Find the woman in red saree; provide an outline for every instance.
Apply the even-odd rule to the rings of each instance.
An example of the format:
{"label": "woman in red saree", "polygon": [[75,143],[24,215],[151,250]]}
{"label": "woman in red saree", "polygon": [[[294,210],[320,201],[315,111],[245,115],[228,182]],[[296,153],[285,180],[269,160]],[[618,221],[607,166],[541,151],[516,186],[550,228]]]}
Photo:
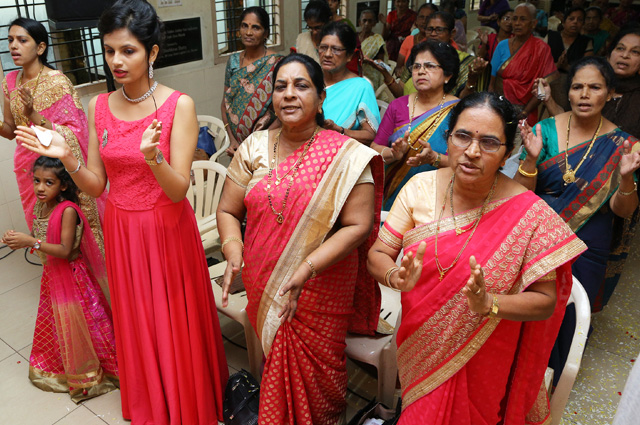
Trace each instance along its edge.
{"label": "woman in red saree", "polygon": [[387,51],[390,60],[397,61],[400,48],[404,39],[410,35],[412,27],[416,20],[417,16],[416,12],[409,8],[409,0],[396,0],[394,5],[395,9],[390,12],[385,19],[384,15],[380,14],[379,18],[380,22],[384,24],[382,35],[386,42]]}
{"label": "woman in red saree", "polygon": [[[403,411],[399,424],[454,424],[458,425],[543,423],[550,416],[543,379],[548,359],[571,289],[570,261],[585,249],[584,245],[546,203],[498,171],[513,149],[518,114],[511,104],[494,94],[484,92],[471,95],[458,103],[451,115],[448,143],[451,168],[416,175],[401,191],[369,255],[369,270],[376,279],[395,289],[402,290],[402,322],[398,334],[398,364],[403,396]],[[394,260],[402,247],[405,251],[401,267],[396,267]]]}
{"label": "woman in red saree", "polygon": [[[2,83],[4,98],[4,122],[0,123],[0,135],[8,139],[14,139],[17,126],[33,123],[55,131],[62,135],[76,158],[84,165],[87,156],[88,142],[88,132],[87,119],[78,95],[69,79],[61,72],[51,68],[47,61],[48,47],[48,33],[42,24],[34,20],[26,18],[18,18],[9,25],[9,47],[15,65],[23,68],[7,73]],[[33,191],[31,170],[38,155],[17,144],[14,155],[14,168],[27,225],[31,228],[36,198]],[[96,199],[80,192],[80,205],[89,222],[96,241],[103,252],[103,238],[101,223],[107,193]]]}
{"label": "woman in red saree", "polygon": [[536,22],[535,18],[536,12],[535,7],[528,3],[519,5],[515,8],[512,18],[513,37],[502,41],[496,47],[491,60],[491,79],[489,90],[503,95],[512,103],[522,108],[522,118],[526,118],[531,126],[537,122],[537,107],[540,102],[531,92],[535,79],[540,78],[553,79],[558,73],[549,46],[543,41],[533,35]]}
{"label": "woman in red saree", "polygon": [[[382,196],[382,164],[375,151],[339,133],[321,128],[324,85],[321,67],[307,55],[292,54],[281,61],[274,70],[274,108],[283,126],[281,130],[255,132],[240,146],[229,168],[217,215],[224,253],[228,262],[223,289],[223,305],[226,305],[229,283],[244,261],[242,276],[248,299],[247,313],[261,341],[266,360],[260,396],[259,423],[264,424],[338,424],[344,421],[347,378],[345,350],[346,331],[374,334],[379,318],[380,294],[376,284],[366,271],[366,253],[375,238]],[[247,223],[243,245],[240,226],[246,214]]]}

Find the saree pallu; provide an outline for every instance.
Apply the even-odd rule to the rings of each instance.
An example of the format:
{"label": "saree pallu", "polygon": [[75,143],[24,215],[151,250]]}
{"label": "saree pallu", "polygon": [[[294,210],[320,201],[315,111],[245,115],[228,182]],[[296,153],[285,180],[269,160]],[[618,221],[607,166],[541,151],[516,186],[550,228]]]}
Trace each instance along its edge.
{"label": "saree pallu", "polygon": [[[384,52],[383,62],[388,62],[388,55],[386,51],[386,45],[384,40],[380,34],[375,34],[374,34],[366,38],[361,45],[361,49],[364,56],[374,59],[379,53],[382,48]],[[362,70],[365,77],[370,80],[375,92],[378,88],[384,84],[384,77],[380,72],[367,63],[363,63]]]}
{"label": "saree pallu", "polygon": [[[530,36],[528,40],[508,59],[501,65],[497,72],[497,92],[502,93],[510,101],[516,105],[523,107],[530,101],[533,96],[531,92],[535,78],[547,78],[557,71],[549,46],[543,41],[534,36]],[[527,118],[529,125],[534,126],[537,122],[537,108],[534,108]]]}
{"label": "saree pallu", "polygon": [[[87,119],[78,95],[69,79],[60,70],[41,74],[39,81],[33,79],[21,85],[30,89],[33,95],[33,109],[54,124],[55,131],[62,135],[76,158],[82,166],[86,166],[86,162],[88,147],[88,128]],[[32,214],[36,200],[33,188],[32,167],[39,155],[30,151],[18,144],[14,154],[14,167],[23,208],[28,226],[32,227]],[[82,192],[79,195],[81,208],[89,223],[95,239],[103,253],[104,245],[101,225],[107,194],[106,190],[99,198],[95,199]],[[30,120],[24,116],[24,105],[16,86],[18,75],[21,71],[11,71],[5,78],[2,84],[4,93],[9,100],[12,114],[16,125],[29,126]]]}
{"label": "saree pallu", "polygon": [[240,63],[241,52],[230,55],[225,71],[224,94],[224,103],[227,116],[227,121],[235,138],[241,143],[252,132],[266,128],[274,121],[275,115],[270,108],[272,99],[273,85],[273,70],[275,66],[283,57],[278,54],[267,55],[242,69]]}
{"label": "saree pallu", "polygon": [[[54,392],[68,392],[75,403],[114,390],[118,385],[118,369],[116,360],[115,339],[110,307],[98,281],[107,281],[102,254],[91,233],[81,231],[90,225],[78,206],[66,200],[55,207],[49,219],[34,218],[34,235],[52,244],[61,243],[62,215],[66,208],[75,208],[82,223],[76,228],[76,237],[70,259],[61,259],[38,252],[43,260],[43,270],[40,299],[30,359],[29,377],[33,384],[42,390]],[[42,203],[37,203],[35,213],[39,212]]]}
{"label": "saree pallu", "polygon": [[378,104],[371,84],[364,78],[356,77],[344,80],[327,87],[325,100],[323,104],[324,117],[331,120],[336,124],[347,129],[359,130],[362,126],[362,122],[367,121],[374,131],[377,131],[380,121],[380,116]]}
{"label": "saree pallu", "polygon": [[[345,348],[346,331],[373,334],[378,324],[380,301],[379,288],[366,271],[366,253],[377,235],[375,229],[365,243],[342,260],[305,283],[292,322],[280,323],[278,316],[289,295],[280,296],[279,291],[299,266],[330,234],[351,191],[369,164],[376,187],[376,212],[380,211],[381,195],[382,164],[374,151],[353,140],[332,131],[325,130],[319,133],[300,166],[283,212],[284,224],[278,224],[267,199],[268,145],[268,131],[255,133],[242,144],[229,168],[228,177],[245,189],[245,203],[247,215],[243,277],[248,297],[247,313],[261,341],[266,357],[265,371],[262,379],[259,420],[261,424],[338,424],[346,408],[345,396],[347,382]],[[272,203],[276,209],[280,210],[288,182],[286,178],[282,184],[274,188]],[[278,166],[278,174],[282,175],[291,169],[304,147],[300,148]]]}
{"label": "saree pallu", "polygon": [[[618,165],[622,157],[624,140],[628,140],[634,145],[637,140],[623,131],[615,130],[596,139],[589,155],[576,173],[576,182],[565,186],[562,176],[566,170],[564,152],[542,161],[539,165],[539,173],[536,191],[560,216],[587,245],[590,249],[574,264],[574,274],[582,283],[589,296],[593,312],[600,311],[604,305],[603,294],[612,292],[613,288],[605,289],[604,284],[607,262],[609,258],[613,227],[614,215],[608,205],[608,201],[618,188],[621,177]],[[543,146],[557,145],[557,134],[553,120],[544,120],[542,124]],[[568,150],[568,161],[573,170],[583,157],[591,141],[587,141]]]}
{"label": "saree pallu", "polygon": [[[418,148],[422,146],[418,140],[423,137],[435,128],[428,141],[435,152],[445,155],[447,150],[447,144],[445,133],[449,125],[449,114],[459,99],[444,102],[442,113],[438,118],[440,107],[436,107],[415,118],[411,124],[411,138],[413,147]],[[408,166],[406,161],[420,152],[410,148],[403,158],[385,167],[384,201],[383,210],[390,210],[400,190],[413,176],[419,173],[436,169],[431,164],[425,164],[415,167]],[[395,129],[389,140],[389,146],[396,140],[403,137],[405,132],[409,129],[409,122]]]}
{"label": "saree pallu", "polygon": [[[404,246],[405,252],[415,252],[420,242],[426,242],[427,248],[421,277],[413,290],[402,294],[402,322],[397,335],[399,376],[402,385],[403,411],[399,424],[417,423],[469,425],[502,423],[506,424],[543,423],[549,417],[549,406],[543,381],[548,359],[572,286],[570,261],[584,250],[584,245],[546,203],[529,191],[519,195],[493,202],[481,219],[475,234],[452,269],[440,280],[433,256],[435,235],[440,225],[438,258],[445,266],[452,263],[467,240],[467,234],[457,236],[452,218],[425,223],[401,235],[386,222],[379,238]],[[470,275],[469,258],[472,254],[483,267],[487,289],[489,293],[520,294],[532,283],[554,279],[556,283],[557,303],[552,317],[542,321],[519,322],[496,318],[488,319],[470,310],[463,289]],[[467,231],[474,226],[478,208],[456,216],[456,223]],[[435,196],[431,196],[426,207],[435,213]]]}

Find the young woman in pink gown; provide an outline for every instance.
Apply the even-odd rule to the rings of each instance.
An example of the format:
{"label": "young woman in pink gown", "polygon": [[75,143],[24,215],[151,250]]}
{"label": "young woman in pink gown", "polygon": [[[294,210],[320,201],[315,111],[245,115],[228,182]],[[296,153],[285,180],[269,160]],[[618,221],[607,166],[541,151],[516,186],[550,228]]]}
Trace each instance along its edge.
{"label": "young woman in pink gown", "polygon": [[193,211],[185,197],[189,184],[190,167],[197,140],[198,128],[194,104],[191,98],[153,81],[152,63],[158,58],[162,27],[153,8],[143,0],[126,0],[117,2],[103,13],[98,25],[103,41],[106,61],[121,89],[95,98],[89,104],[90,143],[87,167],[82,167],[56,133],[50,146],[44,148],[27,128],[21,127],[17,137],[28,148],[46,155],[60,158],[80,188],[93,196],[99,196],[109,180],[110,186],[104,222],[106,261],[112,300],[121,385],[123,417],[134,424],[168,424],[211,425],[222,419],[222,402],[228,371],[209,275]]}

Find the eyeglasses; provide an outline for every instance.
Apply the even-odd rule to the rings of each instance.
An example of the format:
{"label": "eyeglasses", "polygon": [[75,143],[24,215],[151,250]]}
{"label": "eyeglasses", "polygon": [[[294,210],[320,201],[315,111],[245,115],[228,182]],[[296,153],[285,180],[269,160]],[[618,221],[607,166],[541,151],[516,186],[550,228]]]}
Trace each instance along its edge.
{"label": "eyeglasses", "polygon": [[431,62],[425,62],[423,63],[415,63],[409,68],[413,71],[418,72],[423,68],[428,72],[435,72],[438,68],[442,68],[442,66],[438,64]]}
{"label": "eyeglasses", "polygon": [[504,16],[502,19],[503,21],[508,22],[512,20],[513,19],[509,16]]}
{"label": "eyeglasses", "polygon": [[313,32],[317,32],[322,30],[323,26],[323,25],[319,24],[321,25],[312,26],[306,25],[305,29],[308,31]]}
{"label": "eyeglasses", "polygon": [[346,48],[340,48],[335,46],[319,45],[318,48],[318,52],[321,54],[325,54],[329,49],[333,55],[338,55],[346,51]]}
{"label": "eyeglasses", "polygon": [[447,32],[449,32],[449,29],[446,27],[434,27],[430,26],[426,28],[426,33],[429,34],[436,32],[437,34],[441,34]]}
{"label": "eyeglasses", "polygon": [[481,150],[488,153],[492,153],[498,151],[500,147],[507,144],[500,141],[500,140],[494,137],[489,136],[485,136],[480,138],[476,138],[472,137],[469,134],[459,131],[456,132],[449,135],[454,145],[463,148],[468,148],[474,140],[477,141]]}

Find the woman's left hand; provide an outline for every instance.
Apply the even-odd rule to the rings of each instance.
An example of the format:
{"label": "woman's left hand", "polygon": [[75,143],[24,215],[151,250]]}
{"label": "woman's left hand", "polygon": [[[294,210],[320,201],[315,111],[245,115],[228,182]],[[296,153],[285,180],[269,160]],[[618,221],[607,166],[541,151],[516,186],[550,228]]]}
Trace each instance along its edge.
{"label": "woman's left hand", "polygon": [[1,242],[6,244],[10,249],[14,250],[32,246],[33,244],[32,242],[33,238],[29,235],[11,230],[8,230],[4,235]]}
{"label": "woman's left hand", "polygon": [[427,164],[431,165],[436,161],[437,157],[437,152],[432,150],[429,142],[419,139],[419,143],[423,146],[423,150],[407,160],[407,165],[412,167],[416,167]]}
{"label": "woman's left hand", "polygon": [[493,298],[486,290],[486,286],[484,278],[484,273],[482,268],[476,261],[475,256],[471,256],[469,261],[471,270],[470,277],[465,286],[462,290],[463,294],[467,296],[467,299],[470,310],[481,315],[486,315],[490,309],[492,304]]}
{"label": "woman's left hand", "polygon": [[283,307],[278,316],[281,318],[281,324],[286,321],[291,322],[297,309],[297,303],[304,285],[307,280],[311,277],[311,271],[307,264],[303,262],[290,279],[282,288],[278,294],[282,297],[289,291],[289,300]]}
{"label": "woman's left hand", "polygon": [[22,101],[24,105],[23,114],[29,119],[33,111],[33,97],[30,89],[22,86],[18,88],[18,92]]}
{"label": "woman's left hand", "polygon": [[342,132],[343,130],[343,128],[342,127],[337,125],[336,123],[329,119],[325,119],[324,122],[323,128],[327,129],[328,130],[332,130],[338,132]]}
{"label": "woman's left hand", "polygon": [[633,152],[630,142],[626,140],[623,145],[623,154],[620,161],[620,172],[623,177],[632,175],[634,172],[640,168],[640,151]]}
{"label": "woman's left hand", "polygon": [[481,75],[488,64],[488,62],[482,58],[478,57],[473,60],[473,61],[469,69],[469,75],[472,76],[476,76]]}
{"label": "woman's left hand", "polygon": [[162,130],[162,123],[155,119],[144,132],[142,136],[140,146],[140,150],[146,158],[154,154],[156,149],[159,145],[159,138],[161,134]]}

